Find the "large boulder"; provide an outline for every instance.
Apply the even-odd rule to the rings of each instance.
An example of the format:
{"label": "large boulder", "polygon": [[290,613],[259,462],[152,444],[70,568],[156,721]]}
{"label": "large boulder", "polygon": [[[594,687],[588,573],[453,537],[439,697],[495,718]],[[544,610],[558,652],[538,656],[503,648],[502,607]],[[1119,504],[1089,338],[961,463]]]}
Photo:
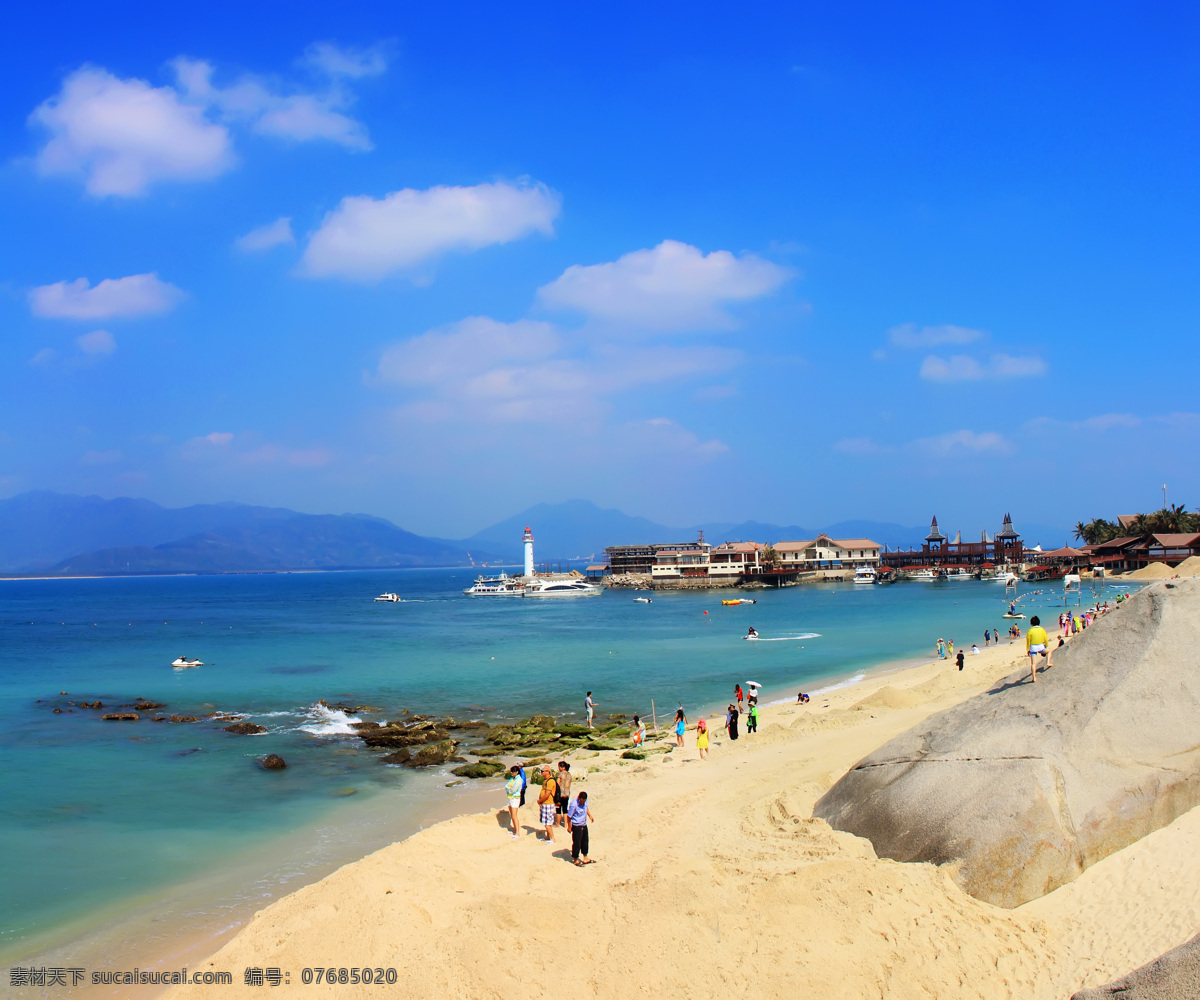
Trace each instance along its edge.
{"label": "large boulder", "polygon": [[1200,995],[1200,933],[1188,941],[1117,981],[1101,987],[1082,990],[1073,994],[1071,1000],[1107,1000],[1112,997],[1121,1000],[1196,1000]]}
{"label": "large boulder", "polygon": [[896,860],[952,864],[952,876],[970,895],[1001,906],[1015,907],[1076,878],[1084,869],[1200,804],[1200,582],[1191,579],[1152,585],[1055,652],[1052,666],[1031,683],[1026,670],[1009,676],[983,694],[933,716],[861,760],[817,802],[814,814],[834,827],[870,839],[878,855]]}

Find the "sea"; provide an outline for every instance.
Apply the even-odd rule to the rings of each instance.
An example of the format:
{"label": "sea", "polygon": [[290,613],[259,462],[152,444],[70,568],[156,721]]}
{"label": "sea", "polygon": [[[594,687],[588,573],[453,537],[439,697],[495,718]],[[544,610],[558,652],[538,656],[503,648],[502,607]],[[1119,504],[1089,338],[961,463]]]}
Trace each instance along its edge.
{"label": "sea", "polygon": [[[50,957],[59,964],[143,963],[169,955],[176,939],[215,940],[269,901],[463,806],[458,798],[493,782],[455,783],[448,766],[420,771],[386,764],[352,734],[352,721],[420,714],[502,722],[542,713],[582,721],[584,695],[591,690],[598,716],[638,714],[662,725],[680,705],[690,714],[723,708],[737,683],[763,685],[762,722],[770,722],[770,704],[861,680],[864,672],[930,659],[939,636],[967,649],[989,629],[1007,629],[1008,597],[1001,584],[973,581],[869,586],[835,583],[765,590],[637,593],[610,589],[595,597],[548,599],[463,596],[475,573],[466,569],[0,581],[0,696],[6,715],[0,738],[0,967]],[[1065,603],[1060,583],[1021,587],[1020,610],[1054,621]],[[232,712],[267,729],[259,735],[234,735],[205,715]],[[127,723],[101,719],[140,698],[164,704]],[[287,770],[265,772],[256,761],[271,752],[286,759]],[[152,722],[153,715],[198,715],[198,723]],[[170,664],[179,656],[200,658],[204,666],[177,671]],[[1083,605],[1121,591],[1084,589]],[[402,595],[399,604],[373,601],[386,590]],[[744,642],[749,627],[771,641]],[[721,605],[735,595],[756,604]],[[82,701],[103,703],[100,710],[77,707]],[[337,704],[379,709],[355,713]]]}

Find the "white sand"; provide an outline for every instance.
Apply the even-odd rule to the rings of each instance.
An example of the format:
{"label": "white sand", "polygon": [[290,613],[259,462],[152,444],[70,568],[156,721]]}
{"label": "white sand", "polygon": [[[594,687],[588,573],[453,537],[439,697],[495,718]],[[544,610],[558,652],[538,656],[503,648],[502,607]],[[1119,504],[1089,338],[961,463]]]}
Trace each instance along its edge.
{"label": "white sand", "polygon": [[[819,795],[860,757],[929,714],[983,690],[1022,660],[1023,646],[1007,645],[968,657],[962,674],[947,659],[872,678],[814,699],[808,707],[763,707],[761,732],[730,744],[715,725],[711,758],[700,762],[689,731],[686,749],[640,762],[618,762],[612,753],[573,762],[577,790],[587,789],[593,810],[592,866],[577,869],[566,860],[567,836],[552,846],[534,839],[535,806],[522,810],[524,836],[514,843],[501,823],[502,790],[494,782],[496,811],[452,819],[392,845],[272,904],[201,967],[232,972],[236,984],[221,996],[380,996],[380,986],[302,987],[301,969],[319,966],[396,968],[401,986],[386,992],[407,997],[627,997],[647,992],[676,996],[959,998],[1065,999],[1075,989],[1113,979],[1189,938],[1200,924],[1200,809],[1091,867],[1077,881],[1011,912],[968,897],[936,866],[877,860],[869,843],[808,818]],[[291,974],[291,989],[241,986],[245,967],[279,967]],[[170,998],[211,997],[211,986],[173,988]]]}

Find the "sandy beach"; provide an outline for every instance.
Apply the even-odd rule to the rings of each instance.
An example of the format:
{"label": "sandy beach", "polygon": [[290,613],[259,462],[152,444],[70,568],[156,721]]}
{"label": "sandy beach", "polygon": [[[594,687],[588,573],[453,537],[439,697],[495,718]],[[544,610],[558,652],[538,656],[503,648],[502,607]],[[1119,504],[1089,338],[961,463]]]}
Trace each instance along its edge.
{"label": "sandy beach", "polygon": [[[930,714],[978,693],[1024,664],[1022,643],[968,653],[961,674],[950,658],[868,675],[857,684],[832,690],[804,706],[779,704],[762,707],[760,731],[730,743],[715,719],[709,759],[699,760],[691,728],[684,749],[638,761],[581,752],[572,759],[577,788],[590,792],[593,866],[574,868],[565,831],[553,846],[536,838],[534,798],[522,812],[522,837],[510,839],[499,781],[493,810],[450,819],[372,854],[268,906],[218,952],[190,972],[228,970],[235,981],[222,994],[257,996],[280,988],[243,985],[246,968],[278,968],[298,990],[306,968],[394,969],[407,997],[626,996],[646,992],[774,997],[1064,998],[1079,988],[1108,982],[1188,939],[1200,925],[1200,808],[1094,865],[1074,882],[1012,911],[972,899],[936,866],[877,860],[870,843],[810,818],[815,800],[859,758]],[[377,995],[379,986],[304,986],[351,997]],[[172,998],[203,997],[211,987],[185,985],[166,992]]]}

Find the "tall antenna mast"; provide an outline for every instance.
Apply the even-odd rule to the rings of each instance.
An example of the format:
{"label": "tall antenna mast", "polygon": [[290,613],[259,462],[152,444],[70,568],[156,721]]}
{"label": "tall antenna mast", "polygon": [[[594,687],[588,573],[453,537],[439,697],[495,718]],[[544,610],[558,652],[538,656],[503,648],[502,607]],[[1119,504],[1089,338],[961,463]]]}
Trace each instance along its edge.
{"label": "tall antenna mast", "polygon": [[1162,488],[1163,492],[1163,506],[1165,510],[1167,507],[1167,484],[1163,484]]}

